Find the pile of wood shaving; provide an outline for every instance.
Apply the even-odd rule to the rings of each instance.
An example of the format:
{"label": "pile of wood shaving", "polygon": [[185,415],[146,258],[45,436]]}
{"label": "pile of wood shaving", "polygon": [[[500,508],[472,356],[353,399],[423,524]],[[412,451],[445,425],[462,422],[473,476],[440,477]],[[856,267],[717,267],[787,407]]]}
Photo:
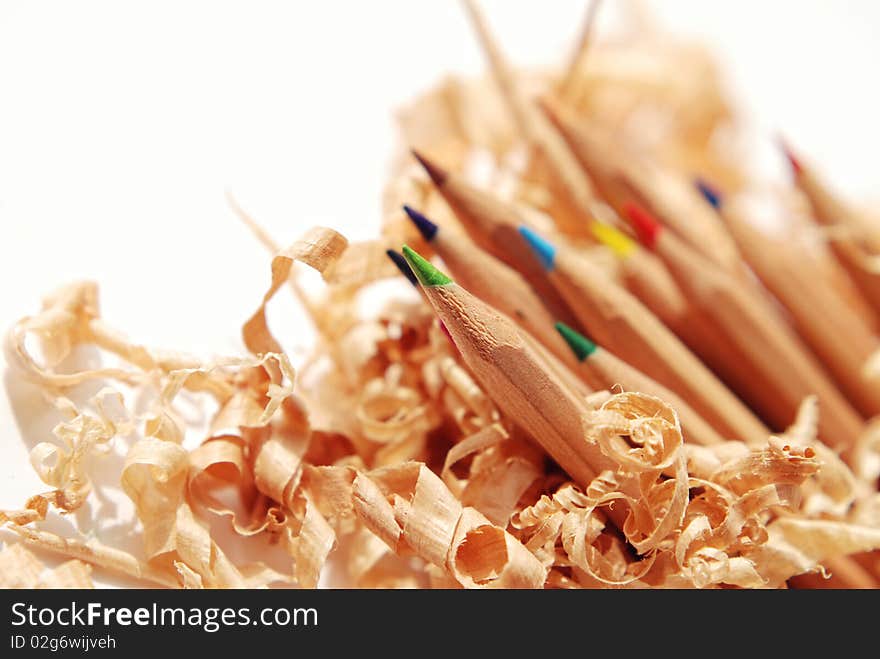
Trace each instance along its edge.
{"label": "pile of wood shaving", "polygon": [[[52,440],[34,446],[30,461],[48,490],[0,514],[0,522],[25,543],[74,559],[47,574],[30,553],[14,541],[0,555],[0,584],[15,587],[88,587],[90,564],[168,588],[316,586],[330,558],[343,583],[356,587],[578,588],[583,587],[784,587],[795,575],[824,574],[837,557],[861,554],[860,563],[876,573],[880,543],[880,431],[873,425],[857,448],[853,469],[815,439],[815,401],[806,400],[793,427],[756,450],[736,441],[707,447],[684,444],[676,412],[663,401],[635,392],[600,392],[590,397],[589,437],[617,466],[583,488],[573,483],[497,407],[473,379],[420,297],[404,294],[382,300],[366,318],[357,306],[379,280],[398,275],[383,253],[405,242],[429,252],[399,210],[407,202],[452,225],[456,219],[403,148],[384,196],[382,237],[354,245],[332,229],[314,228],[271,260],[271,286],[242,331],[251,356],[205,361],[132,343],[100,318],[97,284],[77,281],[49,295],[35,315],[23,318],[9,331],[4,345],[10,369],[39,387],[60,418]],[[566,93],[570,105],[610,135],[678,173],[703,172],[729,190],[747,189],[750,175],[739,165],[738,124],[711,56],[701,47],[642,36],[598,42]],[[542,226],[568,226],[548,173],[523,145],[490,81],[449,78],[398,114],[403,146],[420,147],[521,207]],[[93,488],[93,471],[107,468],[101,457],[115,447],[126,456],[116,479],[136,512],[141,551],[126,551],[100,542],[102,518],[92,514],[86,535],[64,536],[49,530],[47,517],[77,513],[81,531]],[[266,306],[288,283],[308,312],[320,335],[313,356],[297,374],[266,321]],[[196,394],[211,422],[194,450],[183,446],[192,421],[179,409],[183,392]],[[286,556],[286,565],[239,559],[235,543],[261,537]],[[75,372],[58,369],[69,356],[88,346],[100,350],[108,365]],[[521,86],[534,92],[556,87],[559,74],[521,71]],[[302,291],[297,261],[320,272],[326,285],[319,295]],[[621,533],[606,525],[602,512],[612,505],[630,513]],[[602,247],[590,246],[595,259],[613,269]],[[635,483],[638,496],[623,493],[622,482]],[[90,382],[97,391],[86,400],[79,395]],[[221,541],[218,525],[233,533]]]}

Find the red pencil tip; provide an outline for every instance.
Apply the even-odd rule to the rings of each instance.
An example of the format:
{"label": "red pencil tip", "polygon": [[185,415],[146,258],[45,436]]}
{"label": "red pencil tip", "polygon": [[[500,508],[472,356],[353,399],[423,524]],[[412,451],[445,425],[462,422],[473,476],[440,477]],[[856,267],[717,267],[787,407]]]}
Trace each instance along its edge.
{"label": "red pencil tip", "polygon": [[788,161],[793,172],[797,177],[803,172],[802,166],[798,158],[794,154],[792,150],[786,141],[780,137],[779,140],[779,144],[782,151]]}
{"label": "red pencil tip", "polygon": [[661,224],[644,208],[633,202],[629,202],[624,205],[624,214],[635,231],[641,243],[649,248],[653,248],[662,228]]}
{"label": "red pencil tip", "polygon": [[415,149],[410,149],[413,156],[425,170],[433,182],[437,187],[441,187],[445,182],[448,176],[448,172]]}

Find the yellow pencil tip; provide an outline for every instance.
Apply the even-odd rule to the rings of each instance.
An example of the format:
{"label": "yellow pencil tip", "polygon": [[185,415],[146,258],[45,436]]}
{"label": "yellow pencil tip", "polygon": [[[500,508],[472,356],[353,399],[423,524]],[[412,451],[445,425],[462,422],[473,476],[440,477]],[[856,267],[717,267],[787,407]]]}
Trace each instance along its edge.
{"label": "yellow pencil tip", "polygon": [[600,222],[593,222],[591,225],[591,231],[596,239],[611,250],[618,258],[625,258],[635,250],[637,244],[630,237],[611,225]]}

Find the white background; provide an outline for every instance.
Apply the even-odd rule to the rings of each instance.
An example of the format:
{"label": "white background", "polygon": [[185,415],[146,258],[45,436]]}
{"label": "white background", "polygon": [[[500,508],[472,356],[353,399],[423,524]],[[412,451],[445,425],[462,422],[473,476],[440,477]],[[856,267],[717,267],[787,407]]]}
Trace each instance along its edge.
{"label": "white background", "polygon": [[[3,293],[0,329],[38,308],[40,296],[74,277],[99,280],[105,318],[143,343],[203,354],[241,352],[239,329],[268,284],[268,256],[231,214],[223,197],[226,188],[284,244],[315,223],[333,226],[355,240],[376,235],[379,217],[379,196],[393,139],[391,111],[450,71],[478,73],[484,64],[459,3],[450,0],[292,1],[56,2],[0,1],[0,277]],[[751,106],[768,137],[781,128],[842,189],[861,198],[876,197],[880,104],[876,67],[880,59],[880,3],[871,1],[668,1],[651,2],[665,27],[712,43],[728,64],[732,83]],[[583,0],[483,1],[483,8],[503,47],[517,64],[538,65],[564,61],[585,9]],[[8,374],[0,401],[0,508],[17,506],[40,487],[30,469],[10,401]],[[607,0],[598,28],[606,29],[621,3]]]}

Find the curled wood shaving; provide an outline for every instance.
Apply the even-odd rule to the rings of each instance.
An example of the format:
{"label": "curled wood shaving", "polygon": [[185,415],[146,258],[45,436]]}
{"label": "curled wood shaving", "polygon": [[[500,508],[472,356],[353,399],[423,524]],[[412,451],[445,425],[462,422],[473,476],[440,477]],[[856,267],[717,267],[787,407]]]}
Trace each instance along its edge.
{"label": "curled wood shaving", "polygon": [[[610,465],[583,488],[575,484],[492,402],[439,327],[430,308],[413,293],[369,298],[372,283],[396,275],[383,250],[421,242],[399,209],[408,202],[453,225],[458,220],[402,148],[415,146],[514,204],[547,235],[564,241],[565,209],[556,197],[552,171],[525,146],[496,89],[485,80],[449,77],[398,113],[402,147],[383,198],[382,236],[355,245],[331,229],[317,227],[283,250],[236,205],[236,211],[273,251],[268,290],[240,331],[250,356],[206,359],[151,348],[126,338],[101,318],[97,283],[76,281],[47,296],[36,314],[20,319],[5,336],[4,351],[13,374],[38,386],[57,422],[50,437],[40,437],[31,453],[31,464],[47,489],[0,512],[0,523],[19,539],[0,552],[0,585],[15,587],[88,587],[90,565],[155,585],[177,588],[260,587],[276,584],[315,588],[333,571],[354,587],[519,588],[777,588],[793,576],[830,569],[840,557],[880,549],[880,426],[872,422],[846,462],[816,440],[817,401],[806,399],[792,427],[757,447],[732,440],[707,447],[685,444],[675,408],[640,392],[596,391],[584,399],[583,441],[600,451]],[[732,194],[750,184],[740,164],[740,128],[712,56],[700,46],[624,35],[614,41],[591,43],[589,58],[566,81],[566,97],[579,117],[678,178],[698,171]],[[267,319],[267,306],[288,281],[319,332],[313,353],[296,373]],[[103,542],[104,521],[90,504],[104,495],[96,477],[112,468],[114,452],[121,463],[114,481],[132,507],[138,547],[130,552]],[[511,72],[526,95],[545,94],[557,85],[555,72]],[[296,273],[297,261],[320,272],[325,284],[319,294],[305,296]],[[606,250],[581,242],[574,245],[617,279],[623,275]],[[81,534],[68,537],[48,531],[47,519],[75,512]],[[49,573],[23,545],[47,550],[72,559]],[[73,358],[81,348],[98,349],[101,364],[76,371]],[[860,248],[862,237],[840,232],[825,236]],[[865,363],[866,376],[880,374],[880,356]],[[876,257],[865,251],[865,271],[876,270]],[[614,211],[603,207],[603,220],[616,222]]]}

